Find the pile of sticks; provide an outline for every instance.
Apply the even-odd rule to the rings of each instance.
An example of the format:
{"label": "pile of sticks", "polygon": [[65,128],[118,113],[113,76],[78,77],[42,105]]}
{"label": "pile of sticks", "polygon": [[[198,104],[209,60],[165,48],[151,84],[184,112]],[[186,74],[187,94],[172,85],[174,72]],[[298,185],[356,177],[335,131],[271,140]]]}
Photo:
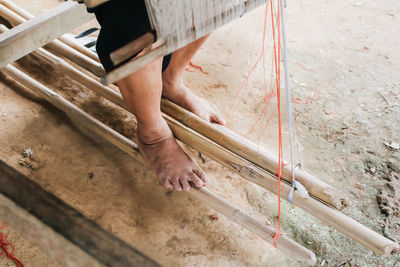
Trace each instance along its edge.
{"label": "pile of sticks", "polygon": [[[248,141],[245,142],[235,134],[226,128],[206,122],[192,113],[163,98],[160,109],[165,113],[164,117],[177,139],[206,155],[238,174],[245,179],[267,190],[276,194],[278,189],[276,172],[278,168],[278,159],[263,149],[257,149],[256,145]],[[339,191],[309,174],[296,170],[296,179],[307,188],[311,196],[303,198],[295,192],[293,198],[293,204],[319,219],[325,224],[333,227],[378,254],[390,255],[394,249],[398,249],[398,244],[373,231],[340,212],[345,199]],[[73,79],[120,107],[129,111],[119,92],[100,83],[98,78],[103,71],[100,65],[96,54],[65,37],[61,37],[32,53],[36,57],[46,62],[55,68],[61,69]],[[5,74],[36,93],[58,108],[64,111],[79,127],[95,133],[137,160],[142,160],[135,143],[111,129],[46,87],[13,66],[9,64],[1,70]],[[256,234],[271,244],[276,233],[274,228],[264,225],[251,216],[235,207],[206,188],[191,190],[189,193],[235,222]],[[315,263],[315,254],[284,235],[278,239],[277,247],[295,259],[311,264]],[[21,24],[34,17],[8,0],[0,0],[0,15],[6,19],[14,26]],[[281,185],[281,198],[286,200],[291,188],[290,183],[291,179],[290,166],[285,166],[283,172],[283,178],[286,182]],[[55,54],[63,56],[90,72],[86,73]],[[3,24],[0,28],[3,32],[8,30]]]}

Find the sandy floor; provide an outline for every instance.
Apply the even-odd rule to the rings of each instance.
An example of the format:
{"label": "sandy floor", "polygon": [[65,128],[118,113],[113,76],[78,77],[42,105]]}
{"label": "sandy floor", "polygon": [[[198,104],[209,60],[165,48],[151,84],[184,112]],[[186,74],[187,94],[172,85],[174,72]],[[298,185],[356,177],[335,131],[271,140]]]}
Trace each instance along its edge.
{"label": "sandy floor", "polygon": [[[306,98],[321,89],[317,98],[307,104],[293,104],[297,137],[296,148],[296,161],[307,171],[343,191],[353,202],[343,212],[378,232],[399,240],[400,152],[388,148],[383,142],[400,142],[400,51],[398,47],[400,39],[400,2],[394,0],[380,1],[316,1],[288,1],[287,20],[291,80],[294,97]],[[12,81],[0,75],[0,158],[15,167],[41,185],[86,215],[165,266],[302,266],[245,230],[183,193],[169,193],[155,183],[155,179],[147,169],[113,147],[100,140],[93,141],[74,127],[64,115],[52,107],[40,101]],[[235,94],[260,53],[263,13],[262,8],[215,32],[192,61],[208,71],[208,75],[198,72],[186,74],[186,83],[198,94],[214,102],[228,118],[231,113]],[[311,216],[284,203],[282,213],[282,229],[291,237],[317,254],[318,262],[330,266],[395,266],[400,264],[399,256],[384,257],[378,256],[334,230],[321,224]],[[20,67],[88,112],[128,137],[134,138],[134,118],[101,99],[66,76],[30,56],[18,62]],[[247,182],[208,159],[204,163],[196,151],[187,148],[188,153],[198,160],[213,179],[211,188],[236,205],[246,210],[266,223],[275,224],[277,220],[277,197]],[[230,124],[231,128],[245,136],[264,106],[263,70],[259,67],[253,74],[247,90],[234,106],[233,118],[247,118]],[[58,266],[35,247],[28,243],[8,226],[9,240],[16,244],[16,254],[28,266]],[[250,138],[277,153],[276,102],[272,102],[268,113],[262,124],[249,134]],[[36,15],[60,2],[53,0],[29,1],[18,0],[17,3]],[[21,154],[27,148],[35,149],[33,169],[19,165]],[[0,257],[0,266],[13,266],[9,261]],[[211,221],[209,215],[218,215],[219,221]],[[271,123],[264,126],[270,116]]]}

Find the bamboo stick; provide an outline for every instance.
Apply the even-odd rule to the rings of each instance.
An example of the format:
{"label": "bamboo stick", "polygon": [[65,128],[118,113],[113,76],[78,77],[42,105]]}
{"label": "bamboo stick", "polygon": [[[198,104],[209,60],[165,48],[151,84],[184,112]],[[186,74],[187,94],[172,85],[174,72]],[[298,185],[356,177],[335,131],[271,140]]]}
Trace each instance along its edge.
{"label": "bamboo stick", "polygon": [[[192,129],[242,157],[272,173],[276,173],[278,169],[278,159],[266,150],[249,141],[245,140],[228,129],[215,124],[208,123],[192,113],[178,106],[167,99],[162,99],[161,106],[162,111]],[[298,181],[307,188],[310,194],[327,203],[337,208],[341,209],[346,201],[345,195],[335,188],[320,180],[308,173],[297,170],[295,170],[295,176]],[[0,2],[19,14],[29,18],[33,16],[8,0],[0,0]],[[291,165],[285,165],[282,171],[283,179],[291,183]],[[63,47],[51,48],[60,54],[59,50],[68,49],[64,45]],[[82,65],[82,61],[78,59],[71,59],[79,65]],[[65,52],[61,54],[65,56]],[[74,75],[75,79],[78,76]],[[71,47],[75,48],[73,45]]]}
{"label": "bamboo stick", "polygon": [[[13,66],[9,65],[1,69],[4,73],[24,86],[28,88],[49,102],[56,107],[65,112],[70,119],[88,132],[93,132],[111,143],[138,161],[143,162],[136,144],[132,141],[113,130],[83,111],[48,88],[41,84]],[[235,207],[206,188],[190,190],[188,193],[207,204],[212,208],[220,212],[236,223],[242,226],[257,235],[268,243],[273,244],[273,238],[276,234],[276,229],[258,222],[255,218]],[[293,241],[287,235],[282,235],[279,239],[276,247],[283,251],[293,258],[300,261],[306,262],[309,264],[315,264],[316,259],[314,253]]]}
{"label": "bamboo stick", "polygon": [[[67,58],[86,69],[92,73],[97,76],[104,76],[105,72],[101,64],[93,59],[83,54],[78,52],[64,43],[57,39],[44,46],[50,49]],[[6,7],[3,3],[8,3],[11,1],[1,0],[0,9],[0,15],[4,17],[7,20],[13,25],[18,25],[27,21],[27,20],[22,17],[10,9]]]}
{"label": "bamboo stick", "polygon": [[[199,134],[168,117],[164,117],[176,137],[183,142],[202,152],[223,165],[236,172],[244,178],[276,194],[278,189],[276,177],[272,174],[258,167],[228,150],[217,144],[212,142],[203,136]],[[396,249],[398,245],[343,214],[336,210],[323,204],[313,198],[301,198],[295,191],[293,202],[294,205],[301,208],[322,221],[325,224],[333,227],[344,234],[357,241],[378,254],[390,254],[392,250]],[[127,110],[128,109],[120,94],[110,88],[104,86],[98,82],[91,78],[70,67],[63,69],[70,75],[86,86],[117,105]],[[281,187],[281,197],[286,200],[290,190],[290,185],[283,183]],[[51,59],[55,62],[57,57],[52,56],[47,51],[47,56],[38,56],[42,59]],[[59,64],[65,67],[64,63]]]}
{"label": "bamboo stick", "polygon": [[58,39],[67,45],[71,47],[97,62],[101,62],[100,61],[96,53],[84,46],[79,43],[71,37],[67,36],[68,35],[64,35],[58,38]]}
{"label": "bamboo stick", "polygon": [[111,71],[106,74],[105,76],[101,77],[102,84],[107,85],[114,83],[145,66],[150,63],[159,58],[167,54],[168,54],[168,49],[166,45],[162,44],[143,55],[137,57],[132,61],[130,61]]}

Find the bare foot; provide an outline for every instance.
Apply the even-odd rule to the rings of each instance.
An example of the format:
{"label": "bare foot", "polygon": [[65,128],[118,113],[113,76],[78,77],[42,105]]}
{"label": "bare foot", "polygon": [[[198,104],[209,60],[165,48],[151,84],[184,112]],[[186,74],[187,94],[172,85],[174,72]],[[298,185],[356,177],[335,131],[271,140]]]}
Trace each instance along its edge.
{"label": "bare foot", "polygon": [[226,122],[218,109],[215,105],[200,97],[196,95],[189,89],[185,86],[182,79],[175,81],[171,82],[163,72],[163,96],[178,105],[192,112],[201,118],[207,121],[217,123],[225,126]]}
{"label": "bare foot", "polygon": [[137,140],[138,146],[144,158],[152,170],[156,175],[160,183],[164,185],[168,189],[174,189],[178,191],[190,191],[190,181],[197,187],[201,187],[209,183],[209,179],[203,170],[199,167],[197,163],[186,154],[177,143],[171,131],[165,121],[162,118],[158,127],[153,124],[149,127],[142,127],[139,123],[138,128],[138,135]]}

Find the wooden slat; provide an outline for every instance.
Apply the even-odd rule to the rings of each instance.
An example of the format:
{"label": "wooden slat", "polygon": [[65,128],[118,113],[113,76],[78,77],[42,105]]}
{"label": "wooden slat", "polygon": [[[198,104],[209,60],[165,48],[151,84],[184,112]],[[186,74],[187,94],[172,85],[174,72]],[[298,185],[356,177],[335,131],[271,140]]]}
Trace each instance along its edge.
{"label": "wooden slat", "polygon": [[[50,42],[46,45],[44,47],[48,48],[69,59],[77,64],[82,67],[86,69],[95,75],[100,76],[104,75],[105,71],[97,59],[95,60],[84,54],[80,53],[65,42],[66,38],[64,35],[59,38]],[[19,25],[27,21],[25,20],[33,18],[33,16],[10,1],[6,0],[0,0],[0,15],[10,22],[13,26]],[[21,15],[24,14],[24,17]]]}
{"label": "wooden slat", "polygon": [[26,22],[15,27],[9,31],[0,35],[0,68],[26,55],[40,47],[46,44],[65,33],[90,20],[94,17],[92,14],[88,14],[84,6],[72,1],[68,1]]}
{"label": "wooden slat", "polygon": [[[0,3],[12,11],[13,12],[6,12],[6,14],[2,13],[2,15],[5,15],[7,20],[14,26],[15,26],[24,22],[27,20],[33,19],[35,16],[22,8],[13,2],[9,0],[0,0]],[[59,37],[59,40],[63,42],[72,48],[73,48],[80,52],[86,56],[98,62],[100,61],[96,53],[86,47],[75,40],[69,35],[66,34]],[[11,13],[14,12],[15,14]]]}
{"label": "wooden slat", "polygon": [[84,252],[78,247],[70,242],[41,221],[37,218],[8,198],[0,193],[0,217],[1,221],[10,226],[20,234],[25,239],[42,250],[48,257],[63,266],[98,267],[103,266],[92,257]]}
{"label": "wooden slat", "polygon": [[159,265],[135,249],[102,228],[94,222],[88,219],[76,210],[42,188],[27,177],[0,160],[0,219],[18,231],[33,243],[44,249],[50,257],[64,265],[71,266],[120,266],[159,266]]}

